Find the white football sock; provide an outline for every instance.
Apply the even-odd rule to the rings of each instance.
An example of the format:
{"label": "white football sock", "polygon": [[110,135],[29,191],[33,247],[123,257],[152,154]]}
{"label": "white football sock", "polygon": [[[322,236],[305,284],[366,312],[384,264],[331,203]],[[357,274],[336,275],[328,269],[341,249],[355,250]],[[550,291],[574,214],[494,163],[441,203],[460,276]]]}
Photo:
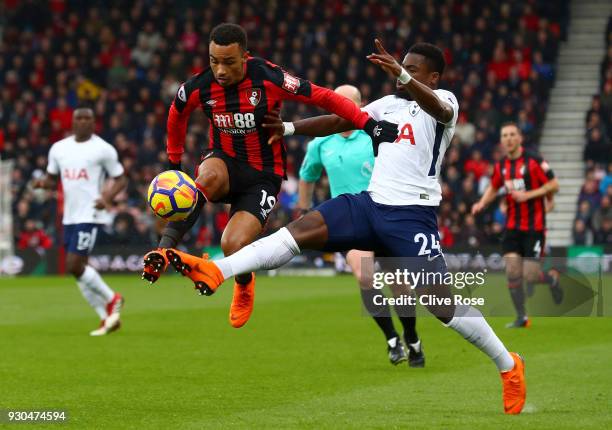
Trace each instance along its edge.
{"label": "white football sock", "polygon": [[83,296],[90,305],[96,312],[99,316],[101,320],[105,320],[108,316],[106,309],[106,305],[103,298],[99,294],[89,287],[86,283],[81,281],[82,280],[77,279],[77,283],[81,292]]}
{"label": "white football sock", "polygon": [[387,341],[387,342],[390,348],[395,348],[399,339],[398,337],[394,337],[388,340]]}
{"label": "white football sock", "polygon": [[481,350],[494,361],[500,372],[512,370],[514,366],[514,360],[500,340],[489,325],[479,310],[472,306],[456,306],[455,315],[453,318],[446,326],[452,328],[464,337],[468,341]]}
{"label": "white football sock", "polygon": [[421,341],[419,340],[415,343],[410,343],[409,346],[413,348],[417,353],[420,352],[421,348]]}
{"label": "white football sock", "polygon": [[214,261],[222,273],[225,280],[239,274],[248,273],[261,269],[270,270],[281,266],[288,262],[296,255],[300,253],[299,247],[290,233],[287,228],[284,227],[273,234],[258,240],[227,257]]}
{"label": "white football sock", "polygon": [[114,297],[115,293],[104,281],[96,270],[92,266],[87,265],[82,275],[77,281],[85,283],[89,287],[102,297],[107,303],[111,301]]}

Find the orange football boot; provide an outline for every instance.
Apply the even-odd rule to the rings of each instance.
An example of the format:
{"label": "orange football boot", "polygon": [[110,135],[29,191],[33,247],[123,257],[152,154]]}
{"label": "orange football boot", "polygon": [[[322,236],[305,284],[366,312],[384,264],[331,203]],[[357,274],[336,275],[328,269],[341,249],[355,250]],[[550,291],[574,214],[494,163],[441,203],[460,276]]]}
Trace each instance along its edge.
{"label": "orange football boot", "polygon": [[232,303],[231,304],[229,318],[230,324],[235,328],[239,328],[245,325],[248,321],[253,311],[255,294],[255,272],[251,273],[252,277],[248,284],[244,285],[235,282],[234,286]]}
{"label": "orange football boot", "polygon": [[207,253],[202,258],[174,249],[166,249],[166,256],[168,260],[176,270],[184,276],[189,277],[194,283],[195,288],[202,295],[212,295],[220,285],[224,282],[224,278],[219,268],[213,262],[208,259]]}
{"label": "orange football boot", "polygon": [[503,384],[503,394],[504,412],[507,414],[519,414],[522,410],[524,406],[526,398],[526,387],[524,367],[524,360],[518,353],[510,352],[515,364],[512,370],[501,373],[501,376]]}
{"label": "orange football boot", "polygon": [[158,280],[162,273],[164,273],[168,265],[168,261],[165,255],[163,248],[158,248],[154,250],[149,252],[145,255],[143,260],[144,266],[141,278],[146,280],[152,284]]}

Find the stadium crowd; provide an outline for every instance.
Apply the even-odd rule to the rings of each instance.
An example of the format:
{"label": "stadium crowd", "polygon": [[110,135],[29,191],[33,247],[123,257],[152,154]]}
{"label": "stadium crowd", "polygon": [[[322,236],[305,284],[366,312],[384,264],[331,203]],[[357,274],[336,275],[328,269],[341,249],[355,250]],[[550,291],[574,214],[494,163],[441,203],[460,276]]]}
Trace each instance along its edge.
{"label": "stadium crowd", "polygon": [[[493,205],[478,221],[468,211],[488,184],[493,163],[503,155],[498,144],[499,125],[508,120],[516,121],[531,146],[537,143],[553,79],[559,42],[565,37],[568,15],[567,2],[474,0],[415,1],[329,0],[254,0],[243,6],[236,0],[183,1],[155,0],[128,2],[51,0],[47,2],[4,1],[5,10],[0,19],[0,158],[14,160],[13,184],[15,241],[21,247],[46,248],[56,236],[58,199],[62,194],[33,190],[29,183],[44,172],[50,145],[70,132],[72,110],[79,105],[89,105],[95,110],[98,134],[116,147],[130,182],[113,211],[117,214],[104,239],[108,244],[141,245],[157,242],[156,225],[144,199],[149,181],[165,167],[165,123],[167,110],[181,82],[207,66],[208,33],[214,25],[224,21],[238,22],[247,29],[251,54],[271,60],[297,75],[331,88],[347,82],[359,86],[365,103],[394,92],[394,83],[366,60],[375,36],[382,38],[388,50],[399,59],[415,41],[429,41],[443,48],[448,65],[441,86],[456,93],[461,108],[455,135],[443,165],[443,196],[439,220],[445,248],[460,244],[476,247],[496,241],[505,221],[504,206]],[[285,141],[288,149],[288,180],[284,183],[279,202],[268,227],[273,230],[289,221],[297,195],[297,177],[307,139],[293,136]],[[197,248],[217,244],[229,217],[226,207],[209,204],[187,242]],[[207,137],[207,121],[199,111],[192,118],[187,136],[185,165],[193,166]],[[286,103],[282,114],[285,121],[320,114],[315,107]],[[607,77],[601,98],[594,102],[594,109],[610,107],[612,85],[609,50],[604,73]],[[315,204],[329,197],[325,177],[315,190]],[[600,196],[596,207],[605,206]],[[597,138],[596,126],[589,136]]]}
{"label": "stadium crowd", "polygon": [[573,228],[573,240],[576,245],[607,245],[612,244],[612,78],[612,18],[609,18],[606,35],[607,47],[606,55],[601,65],[600,88],[600,94],[593,96],[591,106],[586,115],[586,145],[584,151],[584,158],[586,165],[585,183],[582,187],[578,200],[576,215]]}

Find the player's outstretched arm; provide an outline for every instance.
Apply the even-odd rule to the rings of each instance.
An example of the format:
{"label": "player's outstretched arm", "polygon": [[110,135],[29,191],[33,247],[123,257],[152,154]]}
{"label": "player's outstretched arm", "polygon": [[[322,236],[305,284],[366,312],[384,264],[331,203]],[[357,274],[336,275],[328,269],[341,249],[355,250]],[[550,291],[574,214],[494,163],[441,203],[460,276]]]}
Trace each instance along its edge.
{"label": "player's outstretched arm", "polygon": [[412,78],[410,74],[395,60],[395,58],[386,51],[379,39],[375,39],[375,44],[379,53],[368,55],[367,59],[373,63],[378,65],[384,70],[399,80],[401,83],[406,85],[406,89],[422,109],[441,123],[447,123],[452,120],[454,113],[452,106],[450,104],[443,101],[437,96],[431,88]]}
{"label": "player's outstretched arm", "polygon": [[353,123],[336,115],[323,115],[300,120],[293,122],[283,122],[277,109],[265,114],[262,126],[272,132],[268,142],[270,145],[284,136],[294,134],[298,135],[318,137],[326,136],[354,129]]}
{"label": "player's outstretched arm", "polygon": [[[340,117],[329,116],[314,123],[310,122],[301,125],[299,130],[285,129],[284,135],[301,134],[312,136],[323,136],[357,128],[362,129],[370,136],[375,147],[384,142],[393,142],[399,133],[398,125],[385,121],[378,121],[372,118],[358,107],[353,101],[336,93],[328,88],[320,87],[308,81],[291,76],[285,72],[279,67],[267,62],[266,69],[269,79],[277,87],[277,93],[282,99],[295,101],[317,106]],[[347,121],[347,123],[341,122],[341,118]]]}

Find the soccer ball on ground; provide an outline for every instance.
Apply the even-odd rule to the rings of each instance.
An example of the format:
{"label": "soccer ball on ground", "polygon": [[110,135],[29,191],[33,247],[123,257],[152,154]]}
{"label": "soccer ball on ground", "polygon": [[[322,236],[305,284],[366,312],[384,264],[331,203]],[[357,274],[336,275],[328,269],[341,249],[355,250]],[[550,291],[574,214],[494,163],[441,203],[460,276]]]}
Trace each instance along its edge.
{"label": "soccer ball on ground", "polygon": [[161,173],[156,176],[151,183],[148,189],[147,198],[148,203],[152,210],[158,217],[171,221],[180,221],[186,219],[196,206],[198,195],[196,184],[190,177],[183,172],[174,170],[169,170]]}

